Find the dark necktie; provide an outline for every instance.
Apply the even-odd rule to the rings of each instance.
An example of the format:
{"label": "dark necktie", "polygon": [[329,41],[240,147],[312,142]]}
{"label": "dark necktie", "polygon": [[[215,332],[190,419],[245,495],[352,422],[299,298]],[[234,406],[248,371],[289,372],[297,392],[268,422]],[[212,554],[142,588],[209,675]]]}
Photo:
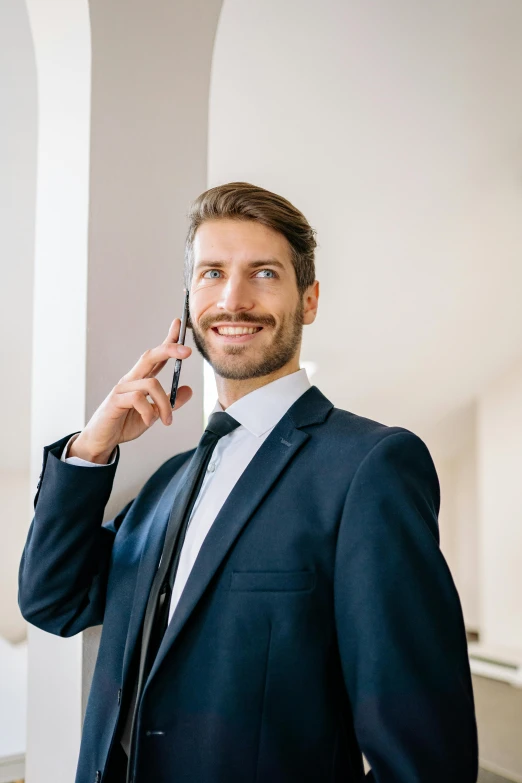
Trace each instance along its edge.
{"label": "dark necktie", "polygon": [[197,448],[190,462],[181,488],[171,509],[160,563],[150,591],[143,624],[136,692],[129,709],[124,735],[133,735],[136,714],[144,684],[151,670],[168,623],[170,599],[181,552],[192,509],[200,491],[208,464],[218,440],[238,427],[241,424],[225,412],[216,412],[211,415]]}

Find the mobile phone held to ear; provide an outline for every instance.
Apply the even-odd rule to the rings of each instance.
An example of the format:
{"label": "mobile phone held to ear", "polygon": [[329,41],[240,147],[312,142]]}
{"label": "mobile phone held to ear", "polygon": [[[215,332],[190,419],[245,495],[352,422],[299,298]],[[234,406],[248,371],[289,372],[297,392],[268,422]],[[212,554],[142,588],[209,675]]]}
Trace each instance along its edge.
{"label": "mobile phone held to ear", "polygon": [[[186,329],[189,311],[189,292],[185,289],[184,301],[178,341],[178,344],[185,344],[185,339]],[[170,397],[171,410],[174,408],[176,399],[179,380],[181,369],[182,360],[178,358],[175,361],[173,378]]]}

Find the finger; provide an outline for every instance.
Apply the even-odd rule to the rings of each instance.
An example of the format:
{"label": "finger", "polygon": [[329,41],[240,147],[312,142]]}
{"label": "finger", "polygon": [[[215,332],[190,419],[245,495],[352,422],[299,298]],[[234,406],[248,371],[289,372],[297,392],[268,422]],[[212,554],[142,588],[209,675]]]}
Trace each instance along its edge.
{"label": "finger", "polygon": [[156,412],[151,404],[146,399],[145,395],[141,392],[136,390],[137,391],[131,391],[117,395],[117,406],[124,409],[135,409],[141,417],[145,425],[149,428],[157,419]]}
{"label": "finger", "polygon": [[116,385],[116,390],[117,394],[124,394],[135,391],[140,391],[145,397],[149,396],[154,403],[163,423],[167,425],[171,423],[171,410],[170,401],[160,383],[157,379],[143,379]]}
{"label": "finger", "polygon": [[172,343],[176,343],[178,342],[181,323],[181,318],[175,318],[172,322],[169,328],[166,339],[164,341],[165,344]]}
{"label": "finger", "polygon": [[[181,322],[181,319],[175,318],[171,324],[166,338],[162,343],[169,345],[178,342]],[[152,368],[150,372],[147,377],[155,377],[164,367],[166,362],[163,362]]]}
{"label": "finger", "polygon": [[[155,364],[145,378],[151,378],[156,377],[166,364],[168,360],[164,360]],[[186,358],[188,357],[183,355],[181,356],[175,355],[173,358]],[[165,343],[165,345],[177,345],[177,343]],[[191,348],[187,346],[189,350],[188,356],[192,352]]]}
{"label": "finger", "polygon": [[[175,318],[171,324],[166,338],[162,344],[169,345],[177,343],[179,338],[179,334],[181,321],[179,318]],[[166,363],[164,360],[163,362],[159,363],[152,368],[147,377],[154,377],[162,370]]]}
{"label": "finger", "polygon": [[184,359],[191,355],[191,347],[175,343],[163,343],[155,348],[147,350],[128,373],[120,379],[120,383],[123,382],[144,379],[156,374],[162,369],[170,358],[177,358]]}
{"label": "finger", "polygon": [[[180,386],[177,391],[175,404],[173,409],[171,410],[175,411],[177,410],[190,400],[193,394],[191,387],[187,386]],[[169,402],[169,409],[170,407],[170,400]]]}

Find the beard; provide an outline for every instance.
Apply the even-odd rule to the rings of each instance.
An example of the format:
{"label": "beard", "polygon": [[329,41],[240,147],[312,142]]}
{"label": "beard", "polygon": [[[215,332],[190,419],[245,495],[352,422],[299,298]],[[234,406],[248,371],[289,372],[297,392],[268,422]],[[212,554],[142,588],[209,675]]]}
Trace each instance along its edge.
{"label": "beard", "polygon": [[220,356],[213,356],[209,347],[209,342],[205,337],[205,322],[216,323],[223,320],[229,323],[240,322],[271,326],[275,324],[275,320],[271,315],[256,317],[244,314],[235,317],[224,316],[211,319],[203,319],[202,328],[191,323],[195,345],[198,351],[211,366],[216,374],[223,378],[233,380],[245,380],[269,375],[279,370],[293,358],[299,347],[302,335],[304,307],[300,297],[295,311],[285,316],[274,333],[271,343],[259,351],[257,356],[248,356],[249,344],[243,345],[225,344]]}

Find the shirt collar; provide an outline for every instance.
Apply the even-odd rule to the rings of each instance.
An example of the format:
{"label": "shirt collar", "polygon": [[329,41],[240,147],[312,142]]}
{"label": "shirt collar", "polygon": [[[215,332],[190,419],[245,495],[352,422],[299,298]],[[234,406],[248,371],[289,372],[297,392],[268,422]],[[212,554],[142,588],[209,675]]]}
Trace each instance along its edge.
{"label": "shirt collar", "polygon": [[[226,411],[250,432],[258,438],[274,427],[293,404],[311,385],[305,369],[302,369],[271,382],[245,395],[228,407]],[[224,411],[218,399],[211,413]]]}

